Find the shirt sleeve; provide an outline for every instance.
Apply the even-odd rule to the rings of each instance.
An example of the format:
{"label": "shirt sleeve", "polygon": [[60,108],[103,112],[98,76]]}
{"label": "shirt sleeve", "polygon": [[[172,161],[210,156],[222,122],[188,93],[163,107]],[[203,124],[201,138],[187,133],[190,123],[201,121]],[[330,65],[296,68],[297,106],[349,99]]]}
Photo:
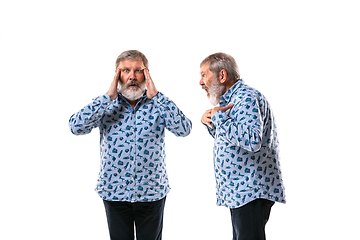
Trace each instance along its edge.
{"label": "shirt sleeve", "polygon": [[214,138],[215,138],[216,128],[214,124],[210,123],[213,127],[213,128],[208,127],[207,125],[201,122],[207,129],[210,135]]}
{"label": "shirt sleeve", "polygon": [[71,116],[69,122],[69,127],[72,133],[76,135],[82,135],[90,133],[92,129],[98,127],[101,119],[104,114],[106,109],[112,102],[111,98],[106,94],[103,95],[96,98],[89,104],[76,113]]}
{"label": "shirt sleeve", "polygon": [[161,115],[161,117],[165,120],[166,128],[175,135],[184,137],[190,134],[192,126],[192,123],[190,119],[188,119],[176,105],[176,104],[160,92],[152,99],[152,100],[157,108],[159,108]]}
{"label": "shirt sleeve", "polygon": [[263,118],[260,111],[258,99],[254,98],[247,98],[242,101],[237,103],[229,110],[225,113],[221,111],[216,112],[213,116],[212,119],[213,124],[216,126],[218,136],[225,141],[229,142],[237,146],[245,149],[249,151],[254,152],[260,150],[261,146],[262,135],[263,129]]}

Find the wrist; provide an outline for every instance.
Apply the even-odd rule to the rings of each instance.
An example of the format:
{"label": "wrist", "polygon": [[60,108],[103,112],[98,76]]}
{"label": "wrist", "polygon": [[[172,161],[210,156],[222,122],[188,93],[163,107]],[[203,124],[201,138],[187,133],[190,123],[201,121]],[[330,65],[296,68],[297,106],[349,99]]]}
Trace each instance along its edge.
{"label": "wrist", "polygon": [[157,94],[160,92],[158,91],[154,94],[149,96],[151,97],[148,98],[152,99],[157,96]]}
{"label": "wrist", "polygon": [[110,100],[115,100],[117,98],[117,94],[115,95],[116,94],[111,94],[108,92],[107,91],[108,96],[112,99]]}

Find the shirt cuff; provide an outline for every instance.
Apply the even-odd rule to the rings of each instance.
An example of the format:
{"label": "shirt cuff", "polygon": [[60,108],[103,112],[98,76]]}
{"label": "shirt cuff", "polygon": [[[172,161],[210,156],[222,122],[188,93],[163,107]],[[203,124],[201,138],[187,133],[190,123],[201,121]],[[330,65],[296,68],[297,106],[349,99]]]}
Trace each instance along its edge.
{"label": "shirt cuff", "polygon": [[154,97],[151,99],[155,104],[160,103],[160,104],[164,104],[166,100],[166,98],[164,94],[160,92],[158,92],[158,94]]}
{"label": "shirt cuff", "polygon": [[102,106],[106,107],[111,104],[112,104],[113,101],[107,93],[105,93],[105,94],[99,97],[99,99],[101,103]]}
{"label": "shirt cuff", "polygon": [[99,106],[97,111],[96,112],[96,116],[100,116],[104,113],[108,106],[112,104],[113,102],[113,101],[106,92],[104,95],[98,97],[97,100],[98,101],[97,104]]}

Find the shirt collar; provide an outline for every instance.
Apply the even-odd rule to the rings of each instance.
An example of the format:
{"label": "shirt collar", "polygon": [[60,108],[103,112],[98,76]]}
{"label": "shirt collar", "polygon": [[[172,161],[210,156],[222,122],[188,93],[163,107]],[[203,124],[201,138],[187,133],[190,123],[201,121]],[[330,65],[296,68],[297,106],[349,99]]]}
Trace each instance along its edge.
{"label": "shirt collar", "polygon": [[224,106],[228,105],[231,98],[235,91],[242,86],[243,82],[242,78],[241,80],[240,78],[236,83],[227,90],[220,98],[220,106]]}

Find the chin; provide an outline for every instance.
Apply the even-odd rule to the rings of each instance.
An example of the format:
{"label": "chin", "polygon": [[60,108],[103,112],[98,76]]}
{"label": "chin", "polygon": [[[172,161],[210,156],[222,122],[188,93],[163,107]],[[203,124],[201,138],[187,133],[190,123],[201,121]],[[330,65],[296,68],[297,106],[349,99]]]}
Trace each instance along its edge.
{"label": "chin", "polygon": [[127,99],[131,101],[138,100],[140,98],[141,98],[145,91],[145,88],[144,90],[139,88],[135,89],[126,89],[126,90],[121,92],[122,95]]}
{"label": "chin", "polygon": [[208,96],[208,99],[210,103],[214,106],[218,105],[220,101],[220,99],[215,96]]}

